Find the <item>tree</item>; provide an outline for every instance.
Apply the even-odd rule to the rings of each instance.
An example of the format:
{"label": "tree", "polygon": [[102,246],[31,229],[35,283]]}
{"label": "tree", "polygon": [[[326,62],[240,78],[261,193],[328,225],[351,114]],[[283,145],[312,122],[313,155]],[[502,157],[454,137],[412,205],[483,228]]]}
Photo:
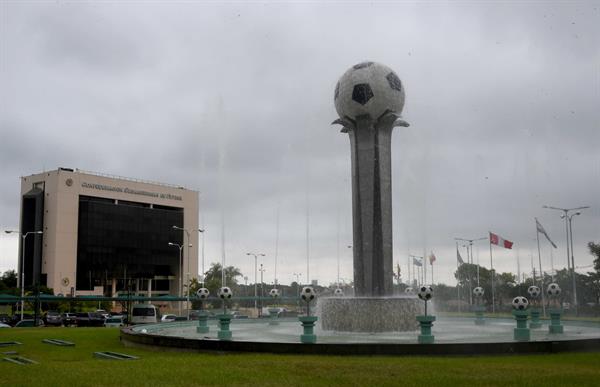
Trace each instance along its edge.
{"label": "tree", "polygon": [[[216,296],[219,288],[222,286],[222,267],[220,263],[212,263],[211,266],[206,273],[204,286],[209,290],[211,296]],[[235,295],[238,287],[237,278],[243,276],[239,268],[232,266],[227,266],[225,269],[225,278],[226,286],[230,287]],[[200,282],[193,278],[190,283],[190,295],[193,295],[201,286]],[[197,309],[199,306],[199,301],[193,301],[192,307]]]}
{"label": "tree", "polygon": [[0,278],[0,283],[2,283],[7,289],[16,288],[17,286],[18,279],[17,274],[15,270],[11,270],[4,272],[2,276]]}
{"label": "tree", "polygon": [[600,304],[600,244],[596,244],[592,242],[588,242],[588,246],[591,254],[595,257],[593,262],[595,272],[588,272],[589,279],[587,284],[592,291],[594,292],[596,305]]}

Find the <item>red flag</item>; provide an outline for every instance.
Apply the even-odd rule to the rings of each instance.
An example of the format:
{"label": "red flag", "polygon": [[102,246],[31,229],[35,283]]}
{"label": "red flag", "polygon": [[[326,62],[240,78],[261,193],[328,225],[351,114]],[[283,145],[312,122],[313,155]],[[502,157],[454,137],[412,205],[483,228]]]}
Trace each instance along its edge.
{"label": "red flag", "polygon": [[498,235],[490,232],[490,243],[493,244],[509,249],[512,249],[513,243],[513,242],[506,240],[502,238]]}
{"label": "red flag", "polygon": [[436,257],[432,251],[429,257],[430,263],[432,266],[433,264],[433,262],[436,261]]}

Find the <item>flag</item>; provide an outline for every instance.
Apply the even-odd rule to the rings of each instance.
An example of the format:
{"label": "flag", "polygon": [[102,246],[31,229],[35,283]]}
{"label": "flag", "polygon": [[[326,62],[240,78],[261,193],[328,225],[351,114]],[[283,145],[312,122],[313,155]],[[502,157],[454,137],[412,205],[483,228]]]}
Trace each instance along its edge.
{"label": "flag", "polygon": [[460,265],[464,264],[464,263],[457,246],[457,260],[459,264]]}
{"label": "flag", "polygon": [[544,235],[554,248],[557,248],[556,244],[552,241],[543,227],[539,221],[535,217],[537,230],[538,233],[542,233]]}
{"label": "flag", "polygon": [[429,257],[430,264],[432,265],[434,264],[432,263],[436,261],[436,257],[432,251]]}
{"label": "flag", "polygon": [[513,243],[513,242],[506,240],[502,238],[498,235],[490,232],[489,234],[490,238],[490,243],[493,244],[509,249],[512,249]]}
{"label": "flag", "polygon": [[417,260],[417,258],[413,257],[413,264],[420,267],[422,266],[422,264],[421,260]]}

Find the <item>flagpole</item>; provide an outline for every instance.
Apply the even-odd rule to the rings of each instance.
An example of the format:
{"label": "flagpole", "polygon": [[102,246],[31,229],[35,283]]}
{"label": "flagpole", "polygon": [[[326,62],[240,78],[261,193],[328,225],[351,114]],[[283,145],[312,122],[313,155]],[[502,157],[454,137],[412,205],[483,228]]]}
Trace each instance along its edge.
{"label": "flagpole", "polygon": [[543,315],[545,318],[545,306],[544,277],[542,269],[541,260],[541,255],[539,237],[539,230],[537,227],[537,218],[536,221],[536,238],[537,242],[538,256],[540,272],[540,279],[542,298],[542,303]]}
{"label": "flagpole", "polygon": [[459,254],[458,249],[458,242],[456,242],[456,247],[457,255],[456,253],[457,272],[458,276],[457,281],[457,308],[459,313],[461,312],[460,305],[460,276],[458,254]]}
{"label": "flagpole", "polygon": [[408,256],[407,264],[408,280],[408,286],[411,287],[412,287],[411,280],[411,271],[410,260],[410,256]]}
{"label": "flagpole", "polygon": [[434,283],[434,276],[433,269],[434,271],[433,266],[433,261],[431,261],[431,285],[435,284]]}
{"label": "flagpole", "polygon": [[490,256],[491,276],[491,280],[492,300],[492,312],[494,315],[495,311],[495,290],[494,279],[495,275],[493,267],[492,242],[491,244],[491,232],[489,232],[489,236],[490,236],[489,240],[490,252]]}
{"label": "flagpole", "polygon": [[467,272],[468,276],[469,290],[469,304],[473,306],[472,287],[472,277],[471,268],[472,260],[469,253],[469,245],[465,245],[465,246],[467,250],[467,263],[469,264]]}

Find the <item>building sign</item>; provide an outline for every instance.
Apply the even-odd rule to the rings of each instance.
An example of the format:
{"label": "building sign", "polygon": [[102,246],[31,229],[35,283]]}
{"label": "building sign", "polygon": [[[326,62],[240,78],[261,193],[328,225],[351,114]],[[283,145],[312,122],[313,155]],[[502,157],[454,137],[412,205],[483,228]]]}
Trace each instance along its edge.
{"label": "building sign", "polygon": [[181,201],[182,197],[178,195],[174,195],[167,193],[160,193],[142,190],[132,189],[125,187],[126,188],[121,187],[111,186],[100,184],[82,182],[81,186],[84,188],[87,188],[105,191],[117,192],[129,194],[147,196],[155,198],[175,200]]}

